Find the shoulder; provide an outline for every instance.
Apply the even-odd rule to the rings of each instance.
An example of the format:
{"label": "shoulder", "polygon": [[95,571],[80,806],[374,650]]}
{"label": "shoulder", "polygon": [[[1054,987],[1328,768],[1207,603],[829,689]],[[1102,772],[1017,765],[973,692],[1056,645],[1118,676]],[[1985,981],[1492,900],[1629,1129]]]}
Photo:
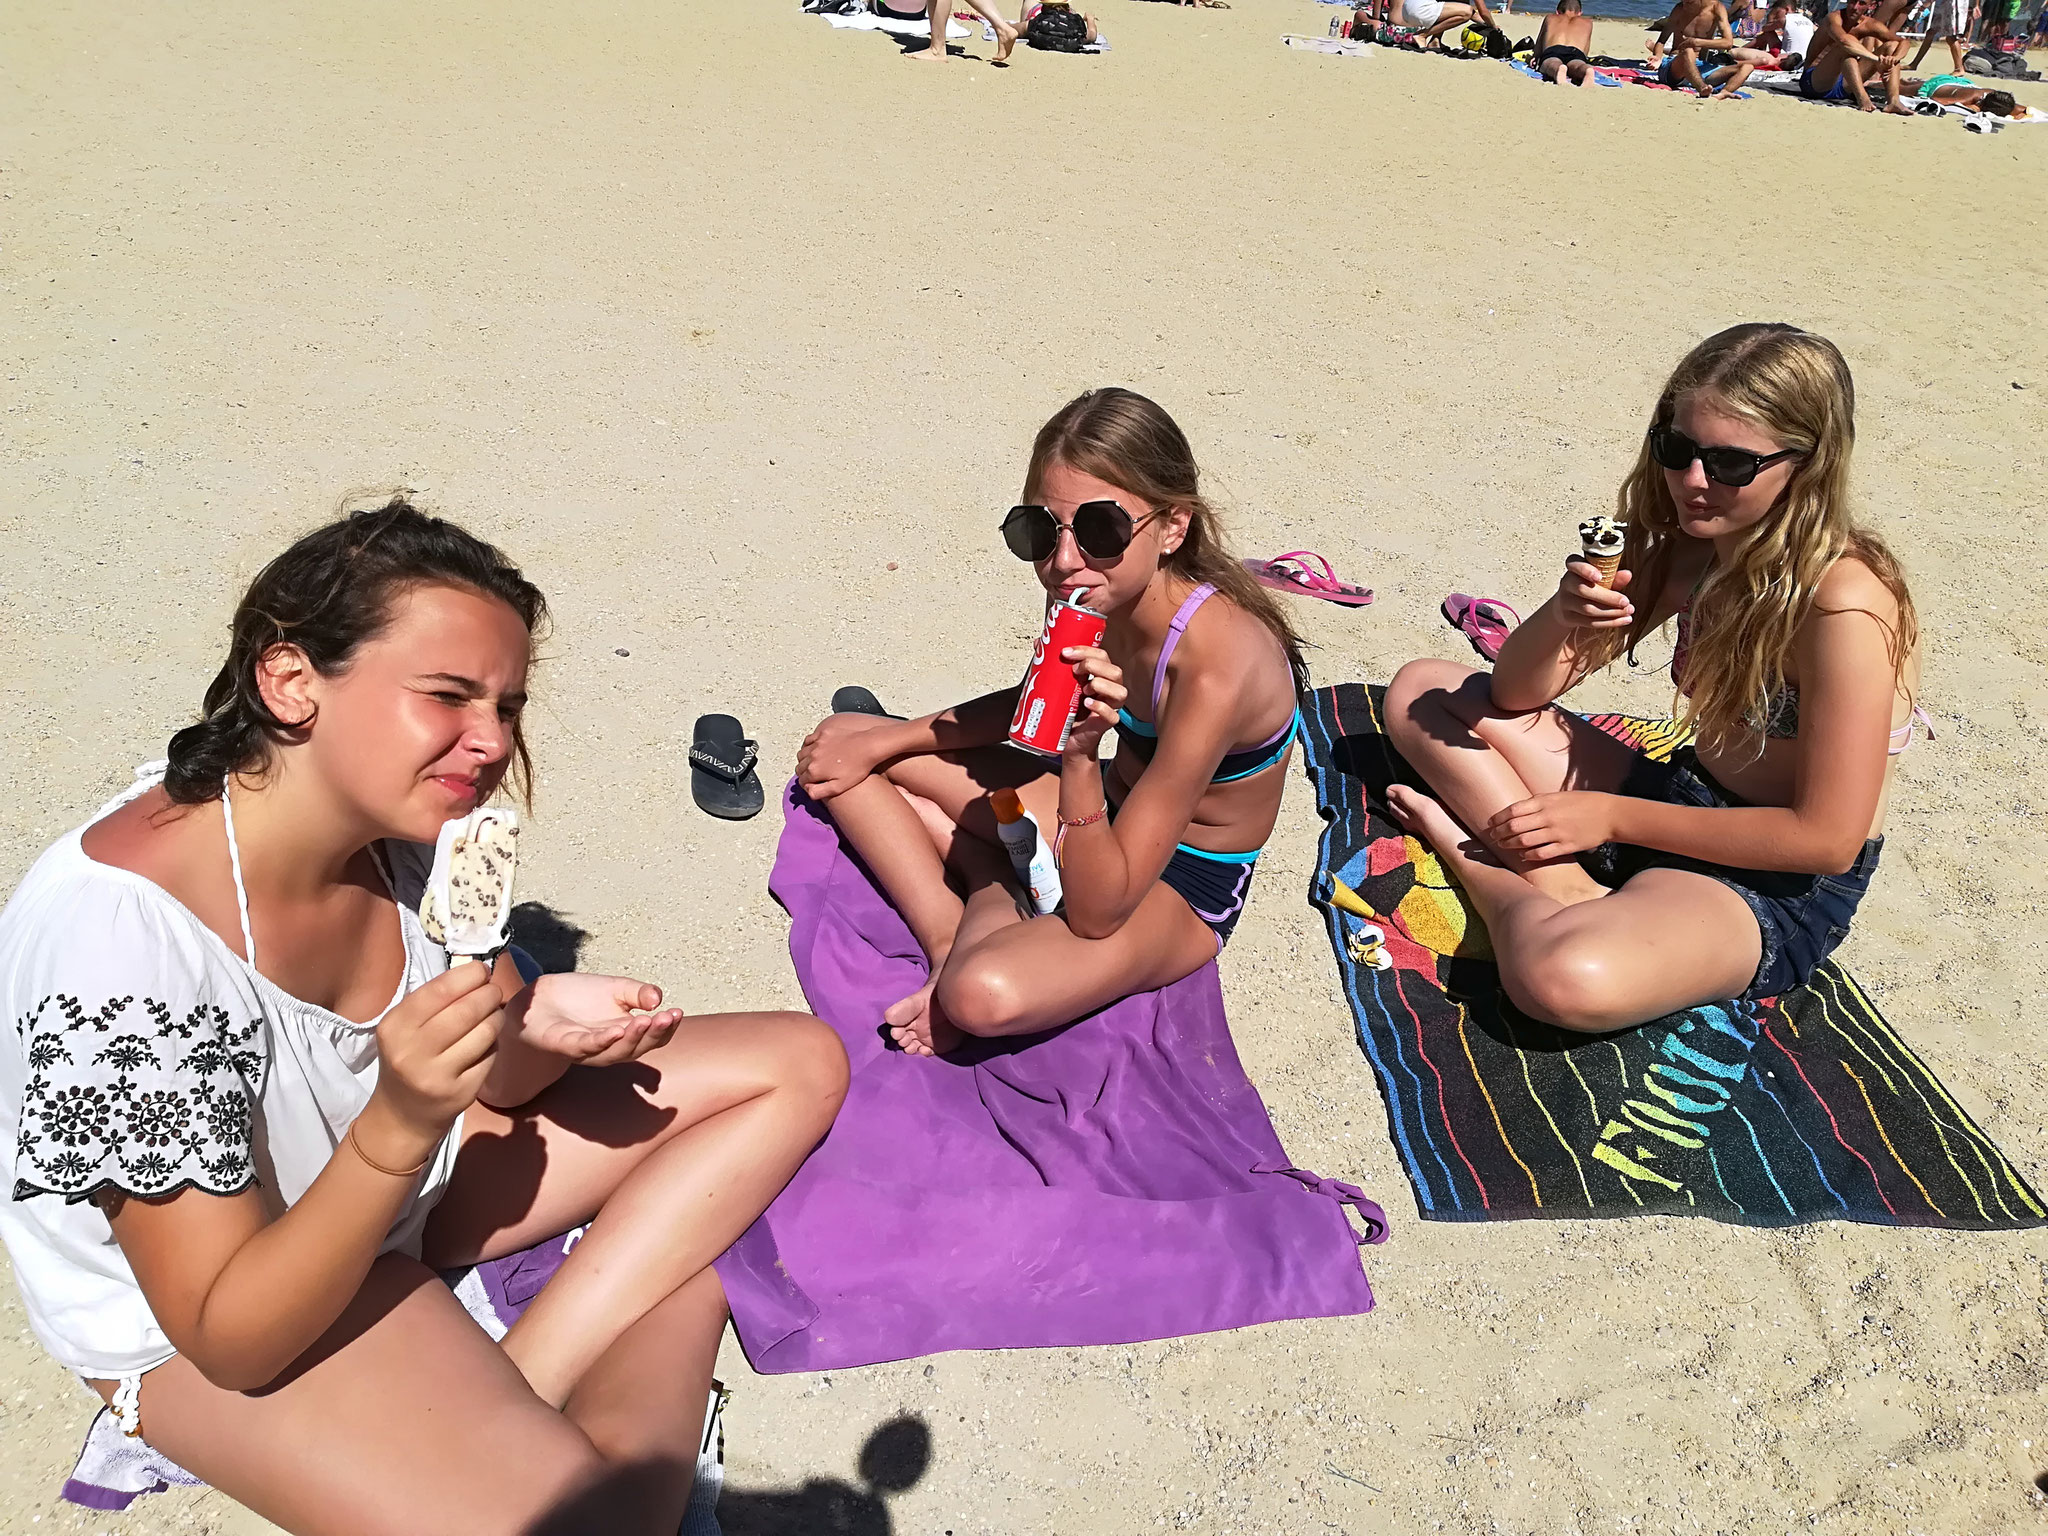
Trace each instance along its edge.
{"label": "shoulder", "polygon": [[72,835],[47,850],[0,914],[0,1012],[22,1031],[33,1014],[116,1014],[131,1008],[169,1009],[179,1014],[222,1006],[244,1016],[258,1011],[254,989],[238,962],[189,910],[145,876],[89,858]]}
{"label": "shoulder", "polygon": [[1897,616],[1899,604],[1891,589],[1855,554],[1845,554],[1836,560],[1822,577],[1815,590],[1814,609],[1816,615],[1823,618],[1863,613],[1887,623]]}
{"label": "shoulder", "polygon": [[1171,668],[1176,681],[1193,681],[1197,676],[1217,685],[1234,688],[1261,678],[1277,666],[1283,674],[1287,663],[1277,640],[1263,622],[1220,590],[1205,601],[1188,626]]}

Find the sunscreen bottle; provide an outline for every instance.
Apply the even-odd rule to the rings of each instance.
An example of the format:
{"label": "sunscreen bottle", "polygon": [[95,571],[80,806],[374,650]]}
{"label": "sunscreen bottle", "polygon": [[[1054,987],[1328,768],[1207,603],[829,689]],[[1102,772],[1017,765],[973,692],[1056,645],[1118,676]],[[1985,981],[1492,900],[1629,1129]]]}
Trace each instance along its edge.
{"label": "sunscreen bottle", "polygon": [[1020,884],[1024,887],[1037,914],[1044,915],[1055,911],[1064,896],[1060,876],[1051,848],[1043,838],[1035,818],[1024,808],[1016,791],[1007,788],[994,791],[990,798],[998,832]]}

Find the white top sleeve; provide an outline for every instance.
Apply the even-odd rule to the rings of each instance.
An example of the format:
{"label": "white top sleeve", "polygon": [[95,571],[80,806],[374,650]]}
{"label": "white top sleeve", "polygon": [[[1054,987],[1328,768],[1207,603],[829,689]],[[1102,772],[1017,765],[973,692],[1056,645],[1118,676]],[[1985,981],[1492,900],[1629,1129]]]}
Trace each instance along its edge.
{"label": "white top sleeve", "polygon": [[237,1194],[258,1180],[252,1145],[252,1108],[261,1093],[267,1056],[263,1013],[247,977],[221,946],[168,897],[141,879],[100,878],[65,882],[56,902],[70,909],[41,924],[41,943],[17,957],[11,981],[23,1079],[13,1170],[16,1201],[46,1194],[74,1204],[111,1190],[153,1198],[192,1188],[219,1195]]}

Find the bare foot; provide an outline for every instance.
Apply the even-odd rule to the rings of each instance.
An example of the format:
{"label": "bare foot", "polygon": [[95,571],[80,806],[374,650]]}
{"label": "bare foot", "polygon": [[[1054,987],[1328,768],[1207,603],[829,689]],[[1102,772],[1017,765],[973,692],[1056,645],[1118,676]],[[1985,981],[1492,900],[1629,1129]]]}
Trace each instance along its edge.
{"label": "bare foot", "polygon": [[924,50],[913,51],[905,56],[913,59],[930,62],[945,62],[949,59],[944,42],[939,42]]}
{"label": "bare foot", "polygon": [[998,40],[998,46],[992,62],[996,64],[1003,64],[1008,60],[1018,40],[1019,35],[1017,29],[998,19],[994,24]]}
{"label": "bare foot", "polygon": [[934,1000],[938,970],[935,966],[932,978],[917,991],[886,1010],[884,1019],[894,1043],[908,1055],[928,1057],[947,1053],[958,1047],[964,1039],[963,1033],[943,1017]]}
{"label": "bare foot", "polygon": [[[1397,783],[1388,789],[1388,801],[1397,821],[1407,830],[1419,836],[1439,853],[1469,860],[1483,846],[1449,814],[1440,801]],[[1481,854],[1490,862],[1496,862],[1489,850]]]}
{"label": "bare foot", "polygon": [[1565,906],[1605,896],[1610,892],[1570,858],[1532,866],[1520,866],[1500,856],[1462,826],[1438,800],[1401,785],[1390,786],[1387,799],[1398,823],[1430,844],[1454,880],[1470,889],[1473,869],[1503,870],[1528,881],[1545,895]]}

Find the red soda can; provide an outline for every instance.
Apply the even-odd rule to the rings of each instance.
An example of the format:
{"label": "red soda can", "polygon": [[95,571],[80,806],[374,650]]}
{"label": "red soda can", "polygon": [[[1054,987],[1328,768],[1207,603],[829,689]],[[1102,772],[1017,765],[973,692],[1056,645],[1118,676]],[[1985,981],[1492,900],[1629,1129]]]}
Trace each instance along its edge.
{"label": "red soda can", "polygon": [[1017,747],[1044,757],[1060,757],[1082,704],[1083,682],[1062,656],[1067,648],[1100,646],[1106,629],[1106,615],[1064,599],[1049,606],[1043,629],[1022,682],[1018,704],[1009,731],[1009,740]]}

